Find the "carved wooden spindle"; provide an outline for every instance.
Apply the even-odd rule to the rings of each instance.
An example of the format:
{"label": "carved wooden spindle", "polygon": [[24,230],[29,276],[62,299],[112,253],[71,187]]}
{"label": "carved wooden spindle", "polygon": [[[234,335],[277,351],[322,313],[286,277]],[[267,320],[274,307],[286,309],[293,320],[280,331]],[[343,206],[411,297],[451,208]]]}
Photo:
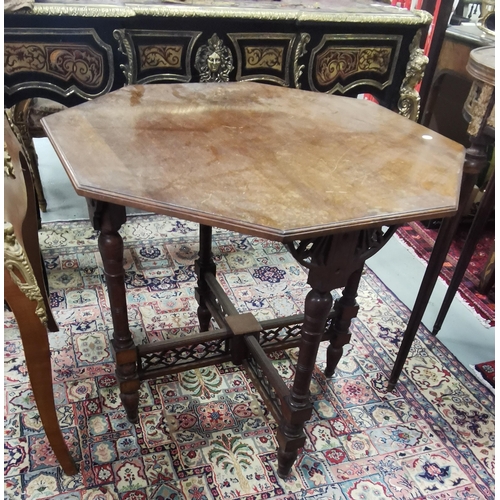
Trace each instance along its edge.
{"label": "carved wooden spindle", "polygon": [[213,260],[211,247],[212,239],[212,227],[206,225],[200,224],[199,231],[200,238],[199,243],[200,247],[199,252],[199,257],[195,262],[195,270],[198,278],[196,292],[196,298],[199,305],[197,312],[201,332],[208,331],[211,318],[211,314],[206,304],[207,300],[207,296],[211,291],[204,277],[205,273],[209,272],[215,275],[216,271],[216,266]]}
{"label": "carved wooden spindle", "polygon": [[116,374],[120,388],[120,397],[126,412],[128,420],[133,423],[138,421],[139,388],[140,384],[138,373],[138,360],[136,348],[129,328],[127,308],[125,282],[124,281],[125,273],[123,265],[123,241],[118,231],[126,220],[125,207],[107,203],[91,202],[91,217],[95,228],[100,230],[98,241],[99,250],[103,261],[105,279],[107,285],[114,330],[112,344],[114,350],[116,363]]}
{"label": "carved wooden spindle", "polygon": [[351,274],[345,287],[341,298],[336,300],[334,308],[337,312],[329,331],[333,332],[333,337],[327,350],[327,364],[324,372],[327,377],[332,377],[343,354],[343,346],[350,342],[351,335],[349,331],[352,319],[356,317],[360,306],[356,303],[357,292],[362,273],[363,267]]}
{"label": "carved wooden spindle", "polygon": [[287,414],[284,414],[278,432],[278,476],[286,477],[298,455],[298,449],[305,444],[304,424],[311,417],[312,411],[309,389],[320,342],[325,332],[327,318],[330,312],[333,300],[331,294],[332,289],[344,286],[343,297],[336,302],[336,314],[331,329],[334,335],[327,352],[327,367],[324,373],[328,376],[332,375],[343,353],[343,346],[350,341],[349,327],[359,308],[356,302],[357,292],[365,260],[381,249],[397,228],[393,226],[383,231],[379,228],[342,233],[286,244],[290,251],[295,258],[309,269],[308,282],[312,289],[306,297],[304,320],[298,361],[293,385],[288,402]]}
{"label": "carved wooden spindle", "polygon": [[330,293],[313,288],[306,296],[304,322],[302,329],[302,337],[294,381],[290,396],[290,405],[294,409],[307,411],[296,413],[290,422],[283,423],[280,427],[278,439],[279,443],[278,456],[278,474],[282,477],[286,477],[298,455],[298,448],[304,445],[305,437],[303,431],[303,426],[306,420],[310,418],[311,414],[310,392],[309,390],[319,345],[325,329],[328,314],[331,308],[333,300]]}

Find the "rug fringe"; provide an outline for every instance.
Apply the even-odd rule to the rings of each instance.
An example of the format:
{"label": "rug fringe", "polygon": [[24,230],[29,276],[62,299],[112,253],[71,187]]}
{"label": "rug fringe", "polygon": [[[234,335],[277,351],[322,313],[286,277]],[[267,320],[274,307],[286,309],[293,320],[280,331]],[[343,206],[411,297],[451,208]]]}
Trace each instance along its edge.
{"label": "rug fringe", "polygon": [[469,365],[469,366],[472,373],[479,382],[487,388],[495,395],[495,388],[490,385],[483,377],[481,373],[477,370],[475,369],[475,365]]}

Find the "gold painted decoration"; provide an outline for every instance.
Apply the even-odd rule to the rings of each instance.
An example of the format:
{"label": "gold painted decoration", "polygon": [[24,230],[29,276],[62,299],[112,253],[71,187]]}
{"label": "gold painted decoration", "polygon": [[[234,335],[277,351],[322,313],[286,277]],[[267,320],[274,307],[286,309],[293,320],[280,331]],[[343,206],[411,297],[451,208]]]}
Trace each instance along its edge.
{"label": "gold painted decoration", "polygon": [[245,69],[254,69],[267,68],[282,71],[284,48],[271,46],[263,47],[247,46],[244,48],[245,60]]}
{"label": "gold painted decoration", "polygon": [[145,70],[155,68],[181,68],[182,64],[182,58],[183,45],[151,45],[147,46],[143,45],[139,45],[138,48],[140,60],[140,69]]}
{"label": "gold painted decoration", "polygon": [[4,266],[9,273],[13,281],[26,296],[28,299],[36,302],[36,308],[35,312],[42,324],[46,325],[48,320],[43,298],[32,269],[24,249],[16,238],[12,224],[4,221]]}
{"label": "gold painted decoration", "polygon": [[325,86],[330,84],[339,79],[344,79],[357,73],[369,71],[384,74],[388,71],[392,51],[392,47],[343,47],[333,46],[327,48],[316,57],[316,76],[319,84]]}
{"label": "gold painted decoration", "polygon": [[420,47],[421,31],[419,30],[410,44],[410,56],[406,68],[406,73],[400,91],[400,98],[398,102],[398,109],[400,114],[414,121],[418,120],[420,108],[420,96],[416,88],[417,84],[422,80],[425,69],[428,63],[428,58]]}
{"label": "gold painted decoration", "polygon": [[294,80],[295,88],[301,89],[301,85],[299,80],[302,75],[305,68],[304,64],[299,65],[299,59],[307,53],[306,46],[309,42],[311,38],[308,33],[301,33],[300,38],[295,51],[294,60]]}
{"label": "gold painted decoration", "polygon": [[90,46],[67,43],[55,44],[42,43],[30,44],[6,42],[4,46],[4,72],[9,75],[24,71],[37,72],[53,75],[66,81],[73,79],[88,87],[99,87],[103,82],[103,74],[104,60],[101,54],[97,53]]}
{"label": "gold painted decoration", "polygon": [[200,82],[225,82],[229,81],[229,75],[233,68],[233,59],[230,50],[225,46],[220,38],[214,33],[206,45],[202,45],[197,51],[195,61],[195,67],[198,71],[200,75]]}

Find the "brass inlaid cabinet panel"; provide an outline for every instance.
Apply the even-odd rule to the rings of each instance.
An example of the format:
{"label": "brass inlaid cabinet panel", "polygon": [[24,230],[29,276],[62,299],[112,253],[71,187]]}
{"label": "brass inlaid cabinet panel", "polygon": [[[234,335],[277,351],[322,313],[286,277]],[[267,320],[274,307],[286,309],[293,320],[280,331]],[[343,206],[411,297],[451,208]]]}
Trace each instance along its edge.
{"label": "brass inlaid cabinet panel", "polygon": [[263,1],[240,6],[217,7],[140,2],[135,4],[119,3],[113,7],[102,5],[76,5],[39,2],[31,11],[6,13],[4,54],[5,106],[11,106],[26,98],[46,97],[71,106],[129,84],[140,83],[254,81],[327,93],[355,96],[360,93],[371,93],[385,106],[395,110],[405,98],[405,114],[415,113],[412,107],[418,108],[418,94],[412,94],[407,82],[416,79],[423,68],[415,67],[415,59],[426,65],[414,40],[431,19],[427,13],[406,11],[361,0],[347,3],[343,0],[324,5],[320,2],[313,7],[288,4],[287,0],[278,3]]}

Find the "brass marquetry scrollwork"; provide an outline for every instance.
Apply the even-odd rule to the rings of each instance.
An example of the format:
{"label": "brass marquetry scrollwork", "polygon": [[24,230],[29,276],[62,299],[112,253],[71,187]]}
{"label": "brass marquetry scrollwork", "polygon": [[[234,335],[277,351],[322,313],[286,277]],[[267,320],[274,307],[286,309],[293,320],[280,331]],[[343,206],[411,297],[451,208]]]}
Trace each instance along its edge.
{"label": "brass marquetry scrollwork", "polygon": [[[114,74],[113,52],[111,46],[103,42],[93,28],[4,28],[4,58],[5,92],[10,95],[28,89],[43,89],[64,96],[76,95],[86,99],[94,98],[106,93],[110,90],[113,84]],[[24,73],[29,73],[29,78],[16,76]]]}
{"label": "brass marquetry scrollwork", "polygon": [[306,46],[309,42],[311,38],[308,33],[301,33],[299,42],[298,42],[294,57],[294,80],[295,88],[301,89],[301,85],[299,81],[305,68],[304,64],[299,65],[299,59],[307,53]]}
{"label": "brass marquetry scrollwork", "polygon": [[42,324],[46,325],[48,320],[43,298],[32,269],[24,249],[20,244],[15,235],[13,226],[8,222],[4,222],[4,266],[8,271],[13,281],[26,296],[28,299],[36,302],[36,308],[35,312]]}
{"label": "brass marquetry scrollwork", "polygon": [[392,51],[392,47],[366,47],[362,48],[348,47],[337,47],[329,47],[319,54],[316,60],[316,77],[320,85],[329,85],[339,78],[344,79],[357,73],[369,71],[383,74],[387,72]]}
{"label": "brass marquetry scrollwork", "polygon": [[274,69],[278,71],[282,71],[284,48],[271,46],[263,47],[248,46],[244,48],[245,58],[245,68],[250,69],[267,68]]}
{"label": "brass marquetry scrollwork", "polygon": [[402,41],[402,35],[359,34],[334,34],[330,35],[324,35],[320,43],[312,50],[308,70],[309,85],[313,90],[330,93],[340,92],[344,93],[357,86],[368,85],[382,90],[389,86],[393,81]]}
{"label": "brass marquetry scrollwork", "polygon": [[148,46],[142,45],[138,46],[140,65],[141,70],[145,70],[159,67],[166,68],[179,68],[183,65],[181,59],[183,50],[183,46],[179,45],[152,45]]}
{"label": "brass marquetry scrollwork", "polygon": [[93,88],[98,87],[102,84],[104,76],[103,72],[104,62],[102,55],[96,52],[90,46],[75,44],[57,44],[39,43],[33,44],[6,42],[4,46],[4,72],[9,75],[24,71],[43,73],[56,76],[66,81],[72,78],[85,86]]}
{"label": "brass marquetry scrollwork", "polygon": [[406,74],[400,90],[400,97],[398,104],[399,114],[417,122],[420,109],[420,96],[416,88],[417,84],[421,81],[426,67],[428,63],[428,58],[420,47],[421,31],[418,31],[410,45],[410,57],[406,67]]}
{"label": "brass marquetry scrollwork", "polygon": [[120,65],[128,84],[144,84],[148,83],[170,81],[187,82],[191,81],[191,63],[193,46],[202,32],[192,31],[152,30],[143,29],[115,29],[112,35],[119,41],[119,50],[126,58],[126,63]]}
{"label": "brass marquetry scrollwork", "polygon": [[235,81],[255,81],[275,83],[288,87],[290,83],[290,78],[292,71],[292,55],[294,43],[298,35],[294,33],[264,33],[227,33],[228,38],[233,42],[236,55],[236,62],[237,68]]}
{"label": "brass marquetry scrollwork", "polygon": [[233,68],[233,59],[230,50],[225,46],[220,38],[214,33],[208,41],[208,45],[202,45],[197,51],[195,59],[195,67],[199,73],[201,82],[225,82],[229,81],[229,75]]}

